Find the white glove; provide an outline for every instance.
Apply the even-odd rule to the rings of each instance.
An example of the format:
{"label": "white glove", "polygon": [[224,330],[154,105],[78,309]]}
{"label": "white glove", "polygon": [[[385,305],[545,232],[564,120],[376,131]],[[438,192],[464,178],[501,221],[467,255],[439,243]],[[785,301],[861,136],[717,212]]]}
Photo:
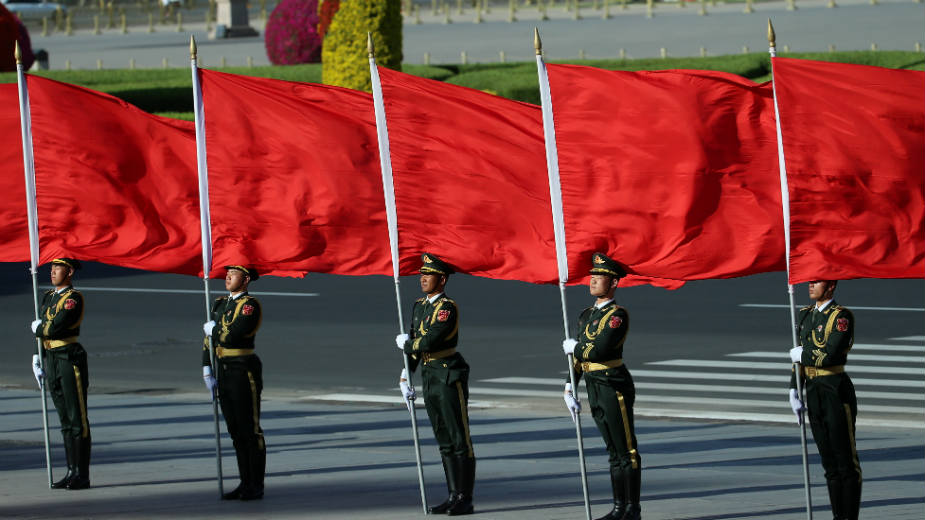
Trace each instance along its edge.
{"label": "white glove", "polygon": [[404,349],[404,345],[407,341],[409,339],[409,335],[404,333],[400,334],[398,334],[395,339],[395,342],[398,349],[402,350]]}
{"label": "white glove", "polygon": [[571,383],[566,383],[565,386],[564,400],[572,418],[573,422],[577,422],[577,417],[581,410],[580,402],[576,399],[572,391]]}
{"label": "white glove", "polygon": [[803,403],[800,399],[796,389],[790,389],[789,395],[789,399],[791,407],[793,411],[796,416],[798,424],[803,424],[803,417],[802,412],[806,409]]}
{"label": "white glove", "polygon": [[803,347],[801,346],[799,347],[795,347],[790,350],[790,357],[793,363],[802,363]]}
{"label": "white glove", "polygon": [[562,347],[565,354],[569,355],[573,354],[574,350],[578,343],[577,340],[570,338],[563,340]]}
{"label": "white glove", "polygon": [[40,388],[42,387],[42,380],[44,376],[44,372],[41,367],[39,361],[39,356],[35,353],[32,358],[32,369],[36,380]]}
{"label": "white glove", "polygon": [[212,332],[216,324],[215,320],[211,320],[203,324],[203,328],[205,335],[210,337],[212,336]]}
{"label": "white glove", "polygon": [[207,366],[203,366],[203,376],[204,382],[210,392],[212,398],[214,401],[217,386],[217,382],[212,374],[211,367]]}
{"label": "white glove", "polygon": [[35,333],[40,325],[41,325],[42,321],[41,319],[37,319],[37,320],[32,321],[31,326],[32,332]]}
{"label": "white glove", "polygon": [[407,371],[403,369],[400,375],[399,385],[406,405],[410,412],[413,408],[413,402],[416,398],[416,393],[410,386],[408,383]]}

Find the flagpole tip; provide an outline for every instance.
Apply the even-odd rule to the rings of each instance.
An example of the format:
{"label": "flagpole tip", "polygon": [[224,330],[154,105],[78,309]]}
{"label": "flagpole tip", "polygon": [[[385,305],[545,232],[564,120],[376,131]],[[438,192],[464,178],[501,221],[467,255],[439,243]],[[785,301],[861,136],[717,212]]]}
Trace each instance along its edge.
{"label": "flagpole tip", "polygon": [[367,43],[368,57],[371,59],[375,58],[375,51],[372,37],[371,32],[367,32]]}
{"label": "flagpole tip", "polygon": [[542,44],[537,27],[534,27],[534,46],[536,55],[542,55]]}
{"label": "flagpole tip", "polygon": [[195,39],[193,35],[190,35],[190,55],[191,59],[196,59],[197,55],[197,47]]}
{"label": "flagpole tip", "polygon": [[17,65],[21,65],[22,63],[22,53],[18,39],[15,42],[14,51],[14,55],[15,61]]}
{"label": "flagpole tip", "polygon": [[768,18],[767,35],[770,48],[771,47],[776,47],[776,35],[770,18]]}

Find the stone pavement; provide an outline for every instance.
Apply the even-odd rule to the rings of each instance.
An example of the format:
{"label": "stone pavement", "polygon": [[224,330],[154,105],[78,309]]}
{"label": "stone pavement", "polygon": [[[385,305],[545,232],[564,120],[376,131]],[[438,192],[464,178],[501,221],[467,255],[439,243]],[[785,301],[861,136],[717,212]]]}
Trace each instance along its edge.
{"label": "stone pavement", "polygon": [[[83,518],[130,519],[153,518],[257,518],[392,519],[422,517],[407,412],[400,404],[339,405],[318,402],[309,394],[265,395],[262,421],[268,444],[266,499],[249,503],[218,501],[211,406],[200,394],[91,393],[89,403],[93,438],[92,489],[85,491],[48,490],[44,464],[39,393],[33,389],[0,388],[0,518]],[[643,462],[643,503],[645,519],[805,519],[798,429],[794,426],[665,420],[638,420],[637,430]],[[565,415],[511,407],[472,408],[471,426],[478,459],[475,519],[580,519],[583,513],[573,426]],[[925,483],[922,429],[887,429],[865,426],[858,430],[858,446],[865,477],[861,518],[920,519],[925,515]],[[601,516],[609,507],[609,487],[605,453],[592,421],[584,416],[584,432],[594,516]],[[424,411],[419,410],[428,499],[443,499],[442,471]],[[817,456],[811,455],[813,497],[818,519],[830,514]],[[225,488],[236,486],[234,458],[229,438],[223,434]],[[55,417],[51,421],[54,465],[59,477],[64,461]]]}

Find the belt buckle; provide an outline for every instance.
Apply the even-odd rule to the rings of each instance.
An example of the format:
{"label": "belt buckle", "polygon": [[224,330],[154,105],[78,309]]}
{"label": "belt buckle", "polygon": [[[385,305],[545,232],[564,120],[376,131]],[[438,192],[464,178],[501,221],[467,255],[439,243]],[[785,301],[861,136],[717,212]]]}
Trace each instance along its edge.
{"label": "belt buckle", "polygon": [[805,367],[806,372],[806,376],[811,379],[816,377],[817,373],[816,368],[814,367]]}

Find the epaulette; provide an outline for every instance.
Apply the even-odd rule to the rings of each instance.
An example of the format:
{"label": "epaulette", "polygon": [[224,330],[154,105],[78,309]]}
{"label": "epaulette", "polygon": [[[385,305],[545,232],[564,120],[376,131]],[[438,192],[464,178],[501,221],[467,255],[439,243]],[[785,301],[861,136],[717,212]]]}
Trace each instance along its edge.
{"label": "epaulette", "polygon": [[811,310],[813,306],[812,305],[808,305],[808,306],[803,307],[799,310],[804,311]]}
{"label": "epaulette", "polygon": [[54,289],[50,289],[45,292],[45,295],[49,295],[53,293],[54,293]]}
{"label": "epaulette", "polygon": [[426,300],[426,296],[422,297],[415,301],[418,303],[422,303]]}
{"label": "epaulette", "polygon": [[451,304],[455,306],[456,304],[456,302],[452,299],[448,297],[443,297],[442,300]]}

